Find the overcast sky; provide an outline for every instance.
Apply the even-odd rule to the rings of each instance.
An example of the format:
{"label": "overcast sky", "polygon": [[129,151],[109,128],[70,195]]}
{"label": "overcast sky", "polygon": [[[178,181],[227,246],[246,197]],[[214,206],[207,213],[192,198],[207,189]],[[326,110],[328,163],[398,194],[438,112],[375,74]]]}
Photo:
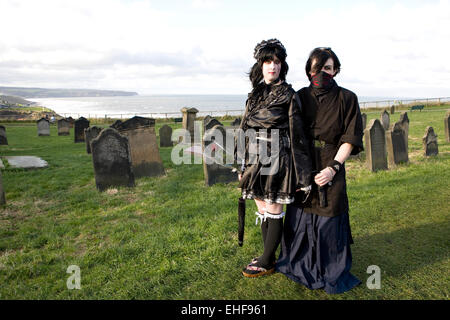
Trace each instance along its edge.
{"label": "overcast sky", "polygon": [[246,94],[251,88],[246,74],[253,63],[253,49],[262,39],[277,38],[285,45],[288,55],[287,60],[290,68],[287,79],[297,90],[308,84],[303,68],[309,53],[316,46],[331,46],[342,63],[341,73],[335,78],[339,84],[362,96],[387,97],[450,97],[450,1],[336,1],[188,0],[184,1],[112,0],[42,0],[36,1],[0,0],[0,86],[13,86],[59,88],[86,88],[136,91],[140,94]]}

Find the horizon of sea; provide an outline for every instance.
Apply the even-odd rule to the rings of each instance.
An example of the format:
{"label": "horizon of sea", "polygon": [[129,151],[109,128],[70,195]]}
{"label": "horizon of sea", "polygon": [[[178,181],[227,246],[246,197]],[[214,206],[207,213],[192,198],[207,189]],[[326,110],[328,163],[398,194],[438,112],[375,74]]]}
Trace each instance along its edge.
{"label": "horizon of sea", "polygon": [[[189,108],[193,107],[199,110],[198,116],[203,116],[208,114],[212,116],[229,115],[238,115],[242,114],[245,108],[245,102],[248,95],[137,95],[135,96],[93,97],[40,98],[30,98],[29,100],[35,102],[40,106],[48,108],[65,117],[71,116],[77,118],[81,116],[91,118],[119,118],[140,115],[156,118],[177,117],[181,116],[181,109],[185,107]],[[380,101],[391,101],[386,103],[387,106],[397,100],[412,99],[410,98],[388,97],[370,97],[357,96],[362,108],[369,105],[363,102]]]}

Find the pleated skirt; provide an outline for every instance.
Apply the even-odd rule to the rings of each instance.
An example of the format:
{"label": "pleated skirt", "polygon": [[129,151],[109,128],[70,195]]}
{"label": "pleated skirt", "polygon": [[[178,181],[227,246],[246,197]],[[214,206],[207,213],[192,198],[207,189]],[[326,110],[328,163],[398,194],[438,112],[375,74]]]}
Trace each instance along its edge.
{"label": "pleated skirt", "polygon": [[336,294],[345,292],[362,283],[360,280],[350,273],[352,258],[350,246],[353,242],[350,228],[348,211],[336,217],[327,217],[309,213],[291,204],[287,206],[281,245],[281,252],[276,264],[276,270],[291,279],[311,289],[323,289],[330,294]]}

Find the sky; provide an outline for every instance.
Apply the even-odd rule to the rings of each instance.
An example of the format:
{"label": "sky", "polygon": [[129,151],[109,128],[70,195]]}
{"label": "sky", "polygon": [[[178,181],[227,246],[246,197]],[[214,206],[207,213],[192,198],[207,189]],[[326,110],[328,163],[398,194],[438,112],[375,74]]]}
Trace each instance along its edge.
{"label": "sky", "polygon": [[450,0],[434,1],[332,1],[194,0],[162,0],[158,1],[142,0],[0,0],[0,86],[101,89],[135,91],[142,95],[151,94],[247,94],[251,89],[247,73],[254,63],[253,50],[258,42],[272,38],[278,38],[287,49],[289,69],[287,80],[296,89],[309,85],[304,69],[310,51],[317,46],[331,47],[341,61],[341,73],[336,76],[337,83],[361,96],[382,97],[450,97]]}

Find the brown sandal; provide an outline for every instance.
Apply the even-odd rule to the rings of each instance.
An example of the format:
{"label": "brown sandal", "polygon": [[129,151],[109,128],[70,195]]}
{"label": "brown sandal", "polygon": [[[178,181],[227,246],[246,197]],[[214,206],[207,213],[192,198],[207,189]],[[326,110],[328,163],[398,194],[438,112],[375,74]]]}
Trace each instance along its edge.
{"label": "brown sandal", "polygon": [[269,269],[253,265],[254,264],[249,264],[242,272],[245,277],[257,277],[270,274],[274,272],[275,271],[275,267],[274,266]]}

